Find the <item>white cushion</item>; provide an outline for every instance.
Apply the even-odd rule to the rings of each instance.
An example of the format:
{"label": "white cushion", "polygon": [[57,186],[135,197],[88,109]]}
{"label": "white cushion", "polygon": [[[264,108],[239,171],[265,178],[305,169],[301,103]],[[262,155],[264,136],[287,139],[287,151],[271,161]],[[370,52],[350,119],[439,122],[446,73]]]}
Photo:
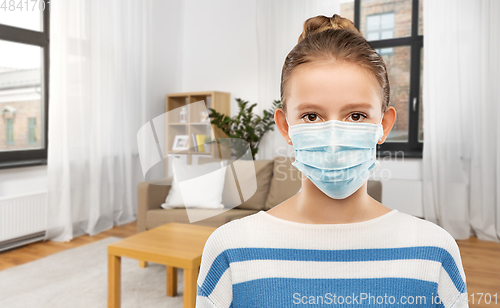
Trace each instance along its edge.
{"label": "white cushion", "polygon": [[199,165],[188,165],[179,160],[174,160],[172,164],[174,172],[172,186],[164,203],[160,206],[165,209],[174,208],[192,208],[219,209],[225,208],[222,202],[222,194],[226,171],[226,167],[221,168],[221,163],[217,162]]}

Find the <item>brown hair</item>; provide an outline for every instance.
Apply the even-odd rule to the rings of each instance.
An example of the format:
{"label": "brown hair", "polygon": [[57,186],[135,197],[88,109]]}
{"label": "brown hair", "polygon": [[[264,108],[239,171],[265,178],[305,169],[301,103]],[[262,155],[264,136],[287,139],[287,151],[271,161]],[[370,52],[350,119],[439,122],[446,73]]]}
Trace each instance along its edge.
{"label": "brown hair", "polygon": [[286,98],[288,95],[287,84],[295,68],[299,65],[316,61],[322,61],[329,60],[347,62],[359,65],[372,73],[379,83],[381,89],[382,105],[382,114],[386,111],[390,98],[390,88],[386,65],[382,58],[369,44],[364,37],[349,19],[334,14],[331,18],[321,15],[309,18],[303,23],[303,31],[298,40],[298,44],[293,48],[287,56],[282,69],[281,82],[281,102],[286,113]]}

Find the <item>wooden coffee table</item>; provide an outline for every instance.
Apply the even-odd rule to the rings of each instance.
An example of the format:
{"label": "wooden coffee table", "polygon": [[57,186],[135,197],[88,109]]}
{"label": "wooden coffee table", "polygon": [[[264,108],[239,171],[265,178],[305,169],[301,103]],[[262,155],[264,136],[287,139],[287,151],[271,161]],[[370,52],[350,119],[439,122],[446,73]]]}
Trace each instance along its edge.
{"label": "wooden coffee table", "polygon": [[216,228],[191,224],[175,223],[170,223],[145,231],[108,245],[108,308],[120,308],[121,300],[121,256],[140,260],[140,267],[146,267],[147,261],[166,265],[167,296],[175,296],[177,292],[177,268],[182,268],[184,272],[184,308],[195,308],[197,286],[196,285],[203,248],[208,238]]}

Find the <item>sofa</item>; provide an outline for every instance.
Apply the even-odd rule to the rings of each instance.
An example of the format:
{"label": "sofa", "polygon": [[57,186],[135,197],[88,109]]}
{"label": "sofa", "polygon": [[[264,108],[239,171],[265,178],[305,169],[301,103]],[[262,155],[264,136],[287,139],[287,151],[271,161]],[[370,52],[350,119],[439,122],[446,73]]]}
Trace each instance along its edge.
{"label": "sofa", "polygon": [[[291,165],[293,158],[283,157],[276,157],[270,160],[254,160],[257,180],[257,190],[253,196],[240,205],[231,209],[201,209],[189,210],[204,216],[202,211],[218,212],[219,214],[192,223],[199,225],[218,227],[230,221],[256,213],[262,210],[268,210],[296,194],[300,190],[301,184],[300,172]],[[161,207],[170,191],[172,179],[168,178],[152,182],[139,182],[138,189],[137,232],[142,232],[170,222],[190,223],[185,208],[177,208],[165,209]],[[381,181],[368,180],[368,194],[381,203],[382,193]],[[226,185],[223,190],[222,202],[224,205]]]}

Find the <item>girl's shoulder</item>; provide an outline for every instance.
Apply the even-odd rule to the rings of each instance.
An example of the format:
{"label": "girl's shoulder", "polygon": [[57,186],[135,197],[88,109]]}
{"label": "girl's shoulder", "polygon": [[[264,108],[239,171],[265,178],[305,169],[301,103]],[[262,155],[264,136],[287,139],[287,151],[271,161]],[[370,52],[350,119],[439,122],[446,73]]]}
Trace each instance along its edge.
{"label": "girl's shoulder", "polygon": [[218,250],[220,252],[230,248],[239,246],[254,234],[253,230],[258,229],[262,222],[261,211],[241,218],[235,219],[224,224],[216,229],[209,237],[205,246]]}
{"label": "girl's shoulder", "polygon": [[437,247],[447,251],[455,257],[457,257],[459,250],[457,243],[453,236],[445,229],[436,223],[402,212],[398,212],[394,218],[392,223],[394,224],[395,229],[394,231],[398,238],[403,238],[407,241],[408,245]]}

